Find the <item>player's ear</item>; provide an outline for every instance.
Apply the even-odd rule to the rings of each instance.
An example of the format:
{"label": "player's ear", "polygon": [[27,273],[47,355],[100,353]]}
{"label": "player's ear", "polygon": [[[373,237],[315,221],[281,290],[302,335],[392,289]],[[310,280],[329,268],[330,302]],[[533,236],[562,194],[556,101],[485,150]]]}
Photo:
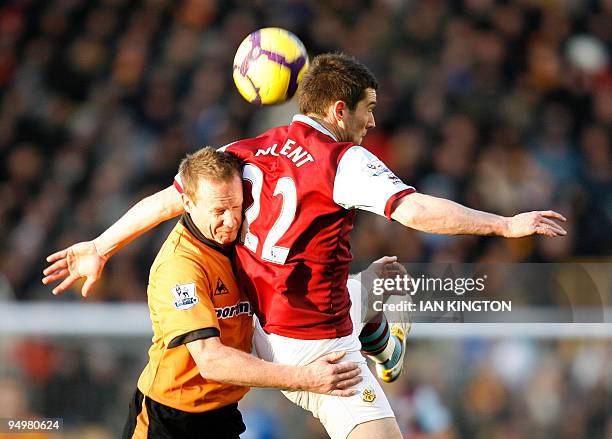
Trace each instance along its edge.
{"label": "player's ear", "polygon": [[343,120],[345,111],[346,111],[346,105],[344,101],[339,100],[333,103],[332,109],[334,120],[335,120],[339,122]]}
{"label": "player's ear", "polygon": [[188,195],[183,192],[179,195],[181,195],[181,199],[183,206],[183,207],[186,212],[191,214],[193,209],[193,202]]}

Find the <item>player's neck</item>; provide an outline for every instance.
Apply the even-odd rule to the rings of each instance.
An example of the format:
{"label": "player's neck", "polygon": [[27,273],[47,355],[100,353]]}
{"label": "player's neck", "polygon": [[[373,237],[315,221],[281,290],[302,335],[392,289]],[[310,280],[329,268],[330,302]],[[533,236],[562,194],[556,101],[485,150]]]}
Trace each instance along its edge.
{"label": "player's neck", "polygon": [[321,125],[331,133],[338,141],[342,142],[343,140],[342,130],[335,124],[325,119],[315,115],[311,114],[305,114],[309,117]]}

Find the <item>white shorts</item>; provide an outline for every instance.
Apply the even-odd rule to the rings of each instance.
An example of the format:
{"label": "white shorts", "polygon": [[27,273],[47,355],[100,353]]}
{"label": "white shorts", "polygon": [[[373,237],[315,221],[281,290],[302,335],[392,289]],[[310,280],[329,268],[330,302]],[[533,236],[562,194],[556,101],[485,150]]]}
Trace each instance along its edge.
{"label": "white shorts", "polygon": [[354,387],[360,392],[350,397],[342,397],[318,394],[304,391],[282,391],[287,398],[299,406],[313,413],[321,421],[331,439],[345,439],[356,426],[364,422],[395,416],[380,385],[368,367],[365,359],[360,352],[360,345],[358,335],[362,327],[360,315],[361,311],[361,283],[349,279],[348,285],[352,302],[351,317],[353,321],[353,333],[348,336],[336,339],[308,340],[294,339],[264,332],[256,318],[255,322],[254,343],[259,357],[267,361],[284,364],[307,365],[322,355],[336,351],[348,352],[341,362],[350,361],[359,364],[363,380]]}

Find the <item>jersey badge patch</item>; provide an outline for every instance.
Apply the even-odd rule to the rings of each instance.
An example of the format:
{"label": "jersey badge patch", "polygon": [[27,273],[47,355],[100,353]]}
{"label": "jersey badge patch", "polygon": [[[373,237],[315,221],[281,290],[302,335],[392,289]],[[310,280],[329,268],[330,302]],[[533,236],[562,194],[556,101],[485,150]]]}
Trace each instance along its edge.
{"label": "jersey badge patch", "polygon": [[196,294],[196,287],[195,282],[186,284],[179,284],[174,287],[170,290],[174,298],[175,299],[173,303],[176,309],[181,310],[186,310],[191,308],[196,305],[200,301]]}
{"label": "jersey badge patch", "polygon": [[387,173],[391,171],[379,160],[375,160],[377,161],[371,161],[366,164],[366,167],[368,171],[372,177],[377,177],[385,173]]}

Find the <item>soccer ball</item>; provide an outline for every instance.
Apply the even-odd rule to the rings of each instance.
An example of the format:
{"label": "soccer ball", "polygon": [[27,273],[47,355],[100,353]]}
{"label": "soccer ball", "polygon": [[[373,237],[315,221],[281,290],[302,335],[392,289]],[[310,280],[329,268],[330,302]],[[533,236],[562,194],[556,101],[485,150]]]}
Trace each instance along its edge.
{"label": "soccer ball", "polygon": [[258,105],[267,105],[281,103],[292,97],[297,89],[298,84],[308,67],[308,58],[306,50],[302,43],[292,32],[279,28],[264,28],[256,31],[247,36],[240,45],[235,56],[233,66],[233,78],[239,92],[248,102]]}

